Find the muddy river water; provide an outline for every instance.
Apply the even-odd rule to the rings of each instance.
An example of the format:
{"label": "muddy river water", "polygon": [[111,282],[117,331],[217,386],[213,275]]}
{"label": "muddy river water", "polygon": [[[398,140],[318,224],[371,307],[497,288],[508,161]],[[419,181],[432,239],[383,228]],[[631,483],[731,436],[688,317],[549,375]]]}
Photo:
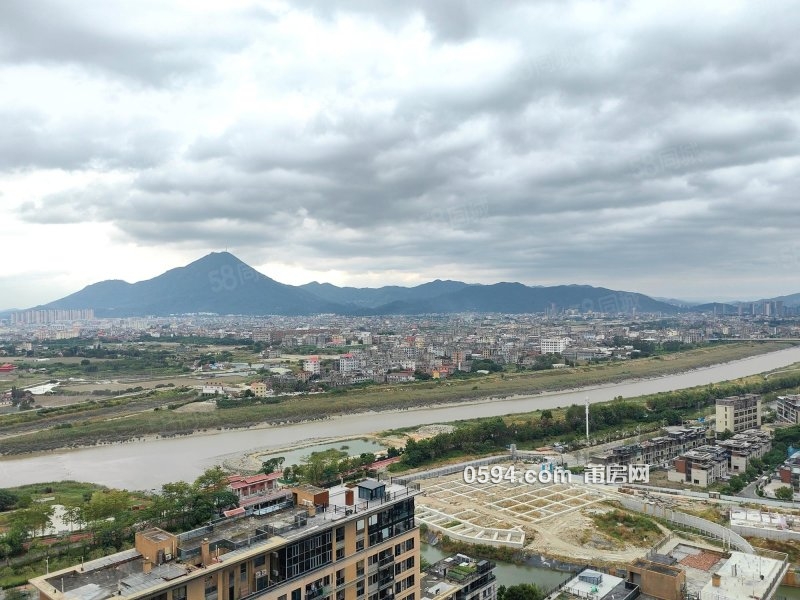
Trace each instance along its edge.
{"label": "muddy river water", "polygon": [[336,439],[362,435],[386,429],[524,412],[538,409],[563,407],[575,403],[608,401],[617,396],[629,397],[714,383],[784,367],[800,361],[800,346],[679,374],[568,391],[392,412],[351,414],[330,419],[284,426],[268,426],[243,430],[230,430],[192,436],[152,440],[71,450],[61,450],[0,460],[0,487],[47,481],[70,480],[86,481],[126,489],[154,489],[166,482],[193,479],[205,469],[232,455],[256,449],[285,448],[304,441]]}

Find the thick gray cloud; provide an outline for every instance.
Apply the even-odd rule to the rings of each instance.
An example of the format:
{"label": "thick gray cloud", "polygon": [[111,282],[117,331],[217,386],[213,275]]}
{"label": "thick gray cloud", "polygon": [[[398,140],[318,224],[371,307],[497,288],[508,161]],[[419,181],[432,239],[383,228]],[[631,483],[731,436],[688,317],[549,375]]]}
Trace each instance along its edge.
{"label": "thick gray cloud", "polygon": [[[136,6],[97,4],[86,9],[52,1],[44,18],[27,3],[11,2],[0,8],[0,58],[7,68],[70,69],[135,100],[131,114],[122,109],[103,114],[104,94],[91,106],[59,116],[0,103],[8,134],[0,143],[0,173],[43,168],[93,172],[91,182],[41,195],[18,205],[16,213],[25,223],[114,223],[121,241],[207,250],[227,246],[255,265],[273,262],[312,264],[319,270],[345,270],[354,274],[389,270],[428,277],[602,284],[663,295],[747,297],[800,290],[790,256],[774,246],[797,238],[800,208],[797,200],[799,155],[800,15],[788,2],[761,6],[706,2],[689,5],[559,3],[387,2],[305,2],[271,6],[269,12],[246,7],[214,19],[151,5],[136,18],[117,24],[114,15],[137,16]],[[194,25],[182,32],[181,18]]]}
{"label": "thick gray cloud", "polygon": [[88,0],[79,6],[59,0],[45,0],[33,3],[22,0],[8,0],[0,4],[0,60],[6,63],[37,63],[53,65],[69,65],[104,72],[129,79],[130,83],[150,85],[178,85],[210,68],[209,61],[215,54],[240,48],[243,42],[239,34],[254,19],[269,17],[263,12],[232,13],[226,22],[209,23],[193,17],[192,12],[175,6],[170,10],[166,3]]}

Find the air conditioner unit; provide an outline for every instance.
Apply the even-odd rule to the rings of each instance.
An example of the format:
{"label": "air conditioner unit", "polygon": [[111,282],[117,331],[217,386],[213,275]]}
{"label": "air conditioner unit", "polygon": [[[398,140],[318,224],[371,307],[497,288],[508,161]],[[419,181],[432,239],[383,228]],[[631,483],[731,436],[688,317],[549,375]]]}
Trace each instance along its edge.
{"label": "air conditioner unit", "polygon": [[165,553],[164,556],[164,560],[167,561],[171,561],[173,557],[171,553]]}

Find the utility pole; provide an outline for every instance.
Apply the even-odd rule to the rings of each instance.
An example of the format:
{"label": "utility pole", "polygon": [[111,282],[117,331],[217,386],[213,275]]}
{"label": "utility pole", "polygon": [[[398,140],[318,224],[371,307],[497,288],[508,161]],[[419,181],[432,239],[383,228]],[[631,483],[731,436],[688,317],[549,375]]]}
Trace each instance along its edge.
{"label": "utility pole", "polygon": [[587,446],[589,446],[589,400],[588,395],[585,399],[585,418],[586,436]]}

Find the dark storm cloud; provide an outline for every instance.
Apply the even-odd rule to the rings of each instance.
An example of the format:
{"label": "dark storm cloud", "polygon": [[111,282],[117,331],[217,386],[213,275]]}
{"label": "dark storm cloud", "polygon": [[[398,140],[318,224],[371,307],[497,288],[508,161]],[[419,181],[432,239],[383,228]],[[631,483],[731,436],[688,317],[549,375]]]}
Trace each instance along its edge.
{"label": "dark storm cloud", "polygon": [[[677,282],[687,274],[706,273],[733,279],[738,269],[761,269],[774,238],[796,238],[800,214],[794,194],[798,187],[800,60],[800,14],[788,5],[731,9],[714,20],[707,4],[662,15],[622,3],[593,8],[576,4],[482,4],[456,0],[446,2],[300,3],[325,27],[335,28],[342,18],[354,15],[384,27],[388,48],[364,48],[365,73],[381,73],[381,53],[392,49],[391,35],[421,18],[431,35],[430,62],[408,60],[407,67],[419,70],[404,84],[379,74],[354,79],[347,64],[293,65],[292,47],[270,46],[269,38],[242,36],[237,45],[263,44],[270,50],[253,57],[252,73],[272,74],[268,96],[294,93],[320,105],[305,118],[263,110],[227,115],[224,127],[180,129],[181,144],[168,144],[158,128],[112,123],[70,136],[85,124],[52,125],[36,114],[14,118],[9,139],[0,141],[0,167],[55,166],[70,168],[130,169],[131,177],[113,186],[95,184],[46,196],[21,208],[20,215],[29,222],[111,221],[127,239],[146,244],[187,244],[237,247],[253,260],[311,261],[322,270],[344,264],[358,272],[388,268],[437,275],[437,264],[454,264],[495,279],[603,283],[603,277],[629,281],[658,272]],[[95,22],[86,41],[65,54],[66,60],[144,77],[193,69],[179,61],[194,54],[192,44],[173,53],[167,42],[124,37],[108,42],[108,66],[88,56],[105,43]],[[55,60],[55,45],[66,44],[91,21],[84,15],[53,26],[61,41],[29,42],[18,32],[2,51],[8,60]],[[29,10],[12,3],[21,31],[33,26]],[[299,95],[297,67],[330,82],[304,81]],[[135,68],[127,65],[131,43],[142,55]],[[258,62],[268,55],[281,65],[272,70]],[[326,68],[342,76],[325,77]]]}

